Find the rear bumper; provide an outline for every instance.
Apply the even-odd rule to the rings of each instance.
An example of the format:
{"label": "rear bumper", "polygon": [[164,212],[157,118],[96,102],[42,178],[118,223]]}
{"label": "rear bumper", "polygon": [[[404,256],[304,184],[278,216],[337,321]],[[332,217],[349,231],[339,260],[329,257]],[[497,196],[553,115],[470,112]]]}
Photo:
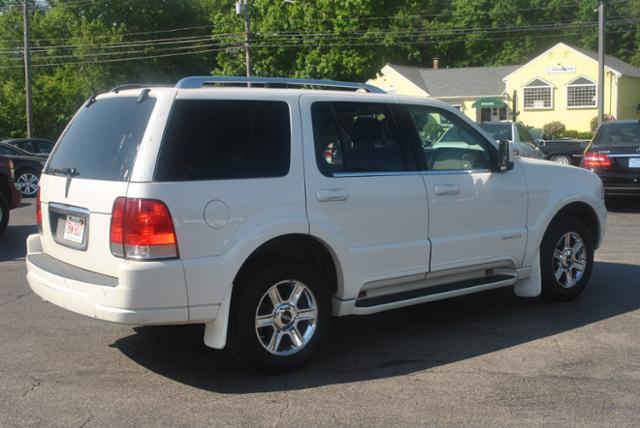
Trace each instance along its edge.
{"label": "rear bumper", "polygon": [[[140,325],[159,324],[183,324],[188,322],[189,316],[183,267],[179,260],[145,263],[133,263],[123,262],[117,278],[86,271],[84,276],[78,273],[80,270],[50,257],[43,257],[40,234],[29,235],[27,242],[27,280],[32,290],[46,301],[76,313],[102,320],[119,323]],[[170,292],[159,284],[171,284]]]}
{"label": "rear bumper", "polygon": [[640,186],[604,186],[605,196],[640,196]]}

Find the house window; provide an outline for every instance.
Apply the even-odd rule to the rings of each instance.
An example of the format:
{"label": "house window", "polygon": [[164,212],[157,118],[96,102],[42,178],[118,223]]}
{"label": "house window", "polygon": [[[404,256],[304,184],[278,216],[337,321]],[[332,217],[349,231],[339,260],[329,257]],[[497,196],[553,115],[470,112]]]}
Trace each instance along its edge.
{"label": "house window", "polygon": [[550,84],[540,79],[536,79],[528,83],[524,88],[524,109],[548,109],[553,108],[552,97],[552,91],[553,89]]}
{"label": "house window", "polygon": [[567,107],[596,107],[596,83],[584,77],[580,77],[570,82],[567,86]]}

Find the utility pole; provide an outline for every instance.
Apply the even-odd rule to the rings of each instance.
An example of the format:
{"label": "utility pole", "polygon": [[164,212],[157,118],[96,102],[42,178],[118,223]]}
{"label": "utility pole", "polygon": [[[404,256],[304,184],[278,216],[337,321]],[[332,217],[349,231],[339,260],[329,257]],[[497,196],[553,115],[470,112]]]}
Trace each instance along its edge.
{"label": "utility pole", "polygon": [[249,77],[252,75],[251,59],[250,44],[250,9],[249,0],[238,0],[236,3],[236,14],[240,15],[244,15],[245,37],[245,54],[246,72],[246,76]]}
{"label": "utility pole", "polygon": [[25,80],[26,113],[27,125],[27,138],[31,138],[33,133],[32,95],[31,86],[31,70],[30,47],[29,37],[30,39],[29,19],[28,0],[23,0],[23,48],[24,58]]}
{"label": "utility pole", "polygon": [[598,49],[598,81],[597,92],[598,122],[598,126],[602,123],[604,112],[604,80],[605,60],[604,56],[605,46],[605,14],[604,1],[601,1],[598,7],[599,19]]}

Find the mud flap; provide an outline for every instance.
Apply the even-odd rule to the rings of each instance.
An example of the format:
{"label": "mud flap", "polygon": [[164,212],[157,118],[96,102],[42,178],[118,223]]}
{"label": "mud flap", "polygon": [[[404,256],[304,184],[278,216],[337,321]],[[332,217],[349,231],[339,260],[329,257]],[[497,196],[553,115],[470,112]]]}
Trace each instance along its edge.
{"label": "mud flap", "polygon": [[207,347],[218,349],[222,349],[226,346],[231,299],[233,288],[229,287],[221,304],[215,320],[212,322],[205,324],[204,343]]}
{"label": "mud flap", "polygon": [[538,297],[541,293],[541,279],[540,256],[539,248],[530,270],[529,277],[517,282],[514,286],[514,292],[517,297]]}

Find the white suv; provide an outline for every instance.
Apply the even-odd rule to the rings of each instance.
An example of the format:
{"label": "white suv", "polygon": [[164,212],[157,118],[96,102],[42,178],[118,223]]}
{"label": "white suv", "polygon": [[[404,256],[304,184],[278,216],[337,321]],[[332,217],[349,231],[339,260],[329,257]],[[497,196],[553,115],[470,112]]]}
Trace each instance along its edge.
{"label": "white suv", "polygon": [[[205,324],[204,343],[212,348],[230,347],[252,365],[272,371],[290,370],[309,360],[325,337],[332,316],[361,315],[503,287],[513,287],[516,295],[561,300],[576,297],[586,285],[592,269],[594,251],[602,240],[607,216],[599,177],[586,170],[530,159],[510,159],[508,143],[499,144],[450,106],[434,100],[387,95],[370,85],[292,79],[191,77],[182,80],[174,87],[124,86],[86,101],[61,136],[43,172],[37,208],[38,233],[28,237],[28,280],[32,290],[46,300],[72,311],[98,319],[127,324]],[[341,90],[311,90],[323,86]]]}

